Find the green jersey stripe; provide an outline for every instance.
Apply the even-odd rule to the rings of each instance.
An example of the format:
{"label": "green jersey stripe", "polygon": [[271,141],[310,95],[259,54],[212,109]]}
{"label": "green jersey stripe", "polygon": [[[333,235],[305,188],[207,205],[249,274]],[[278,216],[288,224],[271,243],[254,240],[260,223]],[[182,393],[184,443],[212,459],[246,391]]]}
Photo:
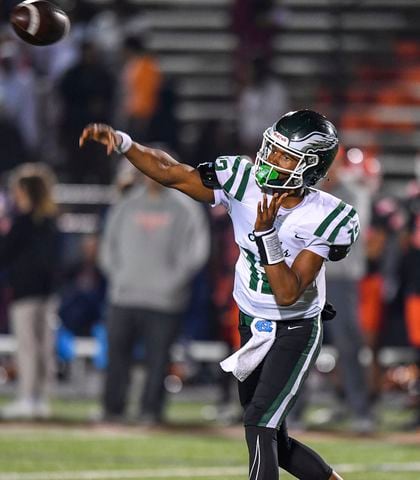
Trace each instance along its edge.
{"label": "green jersey stripe", "polygon": [[254,291],[258,291],[258,284],[259,280],[258,273],[255,267],[256,266],[251,265],[250,270],[251,270],[250,275],[250,281],[249,285],[250,289]]}
{"label": "green jersey stripe", "polygon": [[357,213],[353,207],[350,211],[341,221],[336,227],[330,235],[327,240],[330,242],[334,242],[341,228],[347,224],[354,216]]}
{"label": "green jersey stripe", "polygon": [[261,293],[266,294],[273,295],[273,292],[267,278],[266,274],[263,274],[262,277],[262,282]]}
{"label": "green jersey stripe", "polygon": [[255,257],[251,252],[246,249],[243,250],[246,252],[246,257],[250,265],[250,282],[249,286],[252,290],[257,291],[258,283],[259,279],[258,272],[255,265]]}
{"label": "green jersey stripe", "polygon": [[239,186],[236,195],[233,197],[240,202],[243,198],[249,179],[251,171],[252,165],[251,163],[247,163],[246,167],[245,165],[245,170]]}
{"label": "green jersey stripe", "polygon": [[314,235],[321,237],[327,229],[339,214],[345,209],[346,205],[342,200],[337,207],[330,213],[318,227],[314,233]]}
{"label": "green jersey stripe", "polygon": [[239,155],[235,160],[234,164],[232,168],[232,173],[231,177],[227,180],[223,186],[223,189],[227,192],[229,192],[233,185],[238,172],[238,169],[241,162],[241,158]]}
{"label": "green jersey stripe", "polygon": [[258,285],[261,284],[260,293],[272,295],[273,293],[268,281],[268,278],[266,274],[259,271],[256,266],[257,261],[255,255],[250,251],[244,248],[244,250],[247,259],[250,265],[250,281],[249,286],[251,290],[258,292],[259,290]]}

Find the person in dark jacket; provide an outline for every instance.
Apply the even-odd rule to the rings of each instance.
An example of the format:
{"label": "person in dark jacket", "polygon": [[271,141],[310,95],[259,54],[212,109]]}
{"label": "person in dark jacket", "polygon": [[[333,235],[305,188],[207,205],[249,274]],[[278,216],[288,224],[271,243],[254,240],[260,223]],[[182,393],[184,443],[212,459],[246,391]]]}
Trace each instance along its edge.
{"label": "person in dark jacket", "polygon": [[12,172],[10,183],[10,191],[16,211],[9,231],[0,237],[0,268],[6,271],[8,282],[12,291],[12,300],[9,306],[9,319],[17,346],[16,355],[18,374],[18,394],[17,399],[3,408],[0,413],[2,418],[21,418],[46,417],[49,413],[48,395],[54,372],[54,335],[55,303],[53,297],[55,268],[58,248],[58,233],[55,220],[57,208],[53,200],[51,192],[55,177],[44,164],[22,164]]}
{"label": "person in dark jacket", "polygon": [[60,144],[64,150],[65,161],[62,172],[66,177],[67,181],[77,183],[99,183],[106,184],[111,181],[111,164],[106,165],[102,162],[101,151],[97,147],[81,153],[77,148],[74,141],[80,130],[87,120],[93,118],[105,122],[110,120],[115,93],[115,79],[102,60],[96,47],[92,42],[83,42],[80,47],[80,60],[64,72],[57,86],[59,97],[62,103],[62,112],[59,129],[60,133]]}

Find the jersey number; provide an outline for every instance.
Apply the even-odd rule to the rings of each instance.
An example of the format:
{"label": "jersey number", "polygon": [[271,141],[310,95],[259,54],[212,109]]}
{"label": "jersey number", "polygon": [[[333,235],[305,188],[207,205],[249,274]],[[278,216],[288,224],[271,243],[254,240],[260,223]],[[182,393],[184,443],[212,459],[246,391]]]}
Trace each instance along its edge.
{"label": "jersey number", "polygon": [[215,169],[219,171],[227,169],[227,163],[226,159],[222,158],[217,158],[215,162]]}
{"label": "jersey number", "polygon": [[260,293],[265,294],[272,295],[273,293],[268,281],[267,275],[259,270],[256,265],[256,259],[254,254],[248,250],[245,250],[246,256],[249,263],[250,271],[250,279],[249,288],[254,291]]}
{"label": "jersey number", "polygon": [[360,232],[360,227],[359,223],[356,223],[354,227],[350,230],[348,232],[350,235],[351,240],[352,244],[358,237]]}

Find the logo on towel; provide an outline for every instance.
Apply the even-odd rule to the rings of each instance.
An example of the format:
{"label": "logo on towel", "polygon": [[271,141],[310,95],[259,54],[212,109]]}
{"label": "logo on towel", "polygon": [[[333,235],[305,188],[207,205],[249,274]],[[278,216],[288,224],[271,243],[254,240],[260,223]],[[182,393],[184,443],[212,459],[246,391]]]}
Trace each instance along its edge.
{"label": "logo on towel", "polygon": [[258,320],[255,325],[255,329],[260,332],[271,332],[273,331],[273,327],[271,325],[271,321],[263,320]]}

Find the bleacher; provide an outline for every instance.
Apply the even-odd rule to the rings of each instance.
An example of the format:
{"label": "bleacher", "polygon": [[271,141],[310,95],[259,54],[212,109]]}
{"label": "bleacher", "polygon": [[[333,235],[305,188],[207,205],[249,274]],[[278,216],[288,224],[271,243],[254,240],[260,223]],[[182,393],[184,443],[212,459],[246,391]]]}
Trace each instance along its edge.
{"label": "bleacher", "polygon": [[[295,109],[310,107],[326,113],[338,122],[342,142],[346,147],[375,148],[384,173],[386,187],[395,194],[403,194],[407,181],[414,176],[415,166],[414,161],[415,153],[420,150],[420,77],[412,87],[410,100],[396,98],[384,102],[379,93],[400,88],[401,75],[410,67],[420,69],[420,57],[404,56],[397,53],[398,42],[412,42],[420,50],[420,0],[276,0],[275,16],[278,22],[272,43],[273,53],[272,68],[289,89],[292,105]],[[239,42],[231,27],[231,9],[235,0],[131,0],[127,3],[141,8],[142,21],[148,28],[148,48],[156,55],[165,74],[176,79],[180,100],[177,115],[181,123],[181,140],[186,144],[197,125],[211,118],[235,123],[235,56]],[[93,219],[87,216],[81,218],[70,213],[64,218],[62,228],[94,229]],[[401,360],[405,353],[397,349],[383,351],[383,363],[387,365],[394,352]],[[61,189],[61,196],[70,194],[70,190]],[[106,1],[94,0],[97,5],[106,5]],[[113,193],[107,192],[104,204]]]}
{"label": "bleacher", "polygon": [[[310,107],[326,113],[335,119],[346,118],[341,124],[340,135],[345,146],[370,147],[379,145],[377,154],[383,169],[388,188],[396,193],[402,192],[408,179],[414,176],[414,156],[420,149],[420,76],[415,77],[415,69],[420,70],[419,56],[396,54],[397,41],[411,41],[420,52],[420,0],[276,0],[278,25],[272,43],[273,51],[272,68],[290,90],[291,104],[296,109]],[[148,26],[148,48],[155,53],[165,74],[176,79],[180,100],[177,115],[181,123],[181,140],[186,143],[197,125],[209,119],[221,119],[233,124],[235,120],[235,90],[234,69],[238,40],[231,28],[231,10],[234,0],[132,0],[126,2],[141,9],[143,23]],[[95,206],[108,204],[115,197],[112,188],[96,186],[72,186],[60,185],[56,192],[59,203],[63,205],[83,204]],[[91,233],[98,230],[98,217],[94,207],[91,212],[73,213],[70,209],[61,216],[60,227],[63,232]],[[409,98],[392,98],[386,103],[378,103],[378,93],[401,88],[401,72],[406,72],[409,67],[413,70],[412,85]],[[93,357],[95,347],[93,342],[77,341],[77,356],[81,358]],[[10,338],[0,340],[0,352],[9,353],[13,347]],[[104,8],[112,2],[105,0],[89,0],[99,8]],[[205,350],[207,359],[214,361],[214,350]],[[193,356],[198,358],[198,350],[194,350]],[[366,125],[357,120],[369,120]]]}
{"label": "bleacher", "polygon": [[[273,41],[273,69],[289,89],[293,107],[297,109],[310,106],[326,113],[336,120],[343,118],[340,126],[341,138],[344,145],[365,148],[377,147],[377,154],[382,166],[388,188],[399,191],[414,174],[414,154],[419,148],[420,105],[419,82],[411,87],[410,98],[380,103],[381,92],[401,88],[398,76],[407,70],[410,59],[404,59],[396,53],[397,41],[413,41],[420,49],[420,3],[416,0],[287,0],[277,0],[275,14],[277,25]],[[199,123],[209,119],[221,119],[233,123],[235,119],[234,59],[238,41],[231,28],[231,10],[234,0],[132,0],[128,3],[141,9],[143,21],[149,28],[148,47],[158,56],[164,74],[176,78],[180,96],[180,102],[177,113],[182,125],[181,140],[187,143]],[[96,4],[104,5],[108,2],[95,0]]]}

